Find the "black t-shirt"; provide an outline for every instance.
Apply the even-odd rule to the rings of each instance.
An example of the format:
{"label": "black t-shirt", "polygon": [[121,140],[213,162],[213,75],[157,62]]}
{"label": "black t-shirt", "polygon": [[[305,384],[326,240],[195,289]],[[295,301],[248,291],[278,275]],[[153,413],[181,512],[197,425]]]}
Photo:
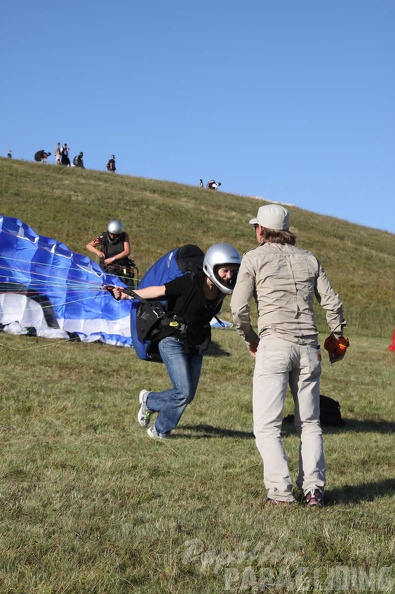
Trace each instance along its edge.
{"label": "black t-shirt", "polygon": [[224,294],[220,293],[219,297],[213,300],[207,300],[204,295],[203,290],[203,285],[206,276],[203,271],[193,275],[188,273],[165,284],[165,292],[168,303],[168,311],[171,315],[175,315],[183,319],[187,327],[187,342],[191,345],[199,345],[211,337],[211,329],[210,322],[213,316],[219,312],[224,298]]}

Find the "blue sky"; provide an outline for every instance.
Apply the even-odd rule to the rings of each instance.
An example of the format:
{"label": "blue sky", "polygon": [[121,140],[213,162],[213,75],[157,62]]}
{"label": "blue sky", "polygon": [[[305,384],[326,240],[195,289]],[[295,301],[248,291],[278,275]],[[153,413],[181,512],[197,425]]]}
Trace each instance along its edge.
{"label": "blue sky", "polygon": [[57,141],[69,143],[72,156],[83,150],[86,168],[102,170],[111,154],[115,153],[118,173],[198,185],[200,179],[222,181],[221,191],[288,203],[308,210],[395,233],[395,115],[395,2],[391,0],[332,0],[328,2],[247,0],[233,3],[223,0],[178,1],[88,0],[60,3],[17,0],[2,4],[0,28],[2,91],[0,97],[1,128],[0,155],[5,156],[10,148],[15,158],[33,160],[34,151],[43,148],[53,153]]}

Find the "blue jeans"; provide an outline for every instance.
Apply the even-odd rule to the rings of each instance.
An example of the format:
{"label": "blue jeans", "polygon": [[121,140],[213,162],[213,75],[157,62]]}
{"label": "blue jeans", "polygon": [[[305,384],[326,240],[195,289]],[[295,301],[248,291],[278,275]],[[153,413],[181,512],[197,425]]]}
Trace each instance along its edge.
{"label": "blue jeans", "polygon": [[202,364],[203,355],[189,355],[185,353],[183,342],[177,338],[173,337],[166,337],[159,342],[159,351],[171,381],[173,385],[172,389],[159,392],[150,392],[147,398],[146,404],[149,410],[159,413],[155,422],[155,427],[157,432],[163,434],[168,433],[176,427],[186,407],[194,398],[199,382]]}

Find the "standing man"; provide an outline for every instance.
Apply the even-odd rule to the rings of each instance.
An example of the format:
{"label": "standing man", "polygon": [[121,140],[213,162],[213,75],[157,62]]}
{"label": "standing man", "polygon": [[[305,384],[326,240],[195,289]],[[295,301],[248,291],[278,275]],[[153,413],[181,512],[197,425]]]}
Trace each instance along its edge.
{"label": "standing man", "polygon": [[[294,504],[293,486],[281,437],[284,401],[289,383],[295,406],[295,427],[300,438],[299,469],[296,485],[303,490],[305,504],[323,508],[326,476],[319,403],[321,366],[321,357],[314,311],[314,294],[325,311],[331,335],[325,342],[325,347],[331,344],[342,353],[334,361],[343,357],[349,342],[343,338],[344,319],[341,300],[332,287],[320,263],[314,255],[308,251],[295,247],[296,237],[289,230],[289,212],[279,204],[259,207],[257,218],[250,220],[255,229],[258,246],[244,255],[231,301],[231,309],[237,331],[245,341],[250,354],[256,358],[253,382],[253,416],[256,444],[262,458],[264,467],[264,481],[269,503]],[[254,296],[258,310],[258,335],[252,327],[250,317],[250,302]]]}
{"label": "standing man", "polygon": [[60,150],[61,150],[61,165],[66,166],[71,166],[69,155],[69,151],[70,149],[67,145],[67,143],[64,143]]}
{"label": "standing man", "polygon": [[62,143],[58,142],[55,149],[55,161],[56,165],[60,165],[61,161],[61,144]]}
{"label": "standing man", "polygon": [[107,165],[106,166],[108,171],[116,173],[116,167],[115,156],[113,155],[111,155],[111,157],[107,163]]}

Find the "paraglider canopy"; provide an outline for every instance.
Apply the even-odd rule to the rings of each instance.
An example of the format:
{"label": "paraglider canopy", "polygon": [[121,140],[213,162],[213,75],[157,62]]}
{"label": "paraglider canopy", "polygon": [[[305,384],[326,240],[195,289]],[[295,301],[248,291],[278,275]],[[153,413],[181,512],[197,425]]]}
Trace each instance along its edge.
{"label": "paraglider canopy", "polygon": [[50,338],[60,338],[78,340],[85,342],[97,341],[120,346],[131,346],[130,321],[130,301],[116,302],[105,287],[110,286],[126,286],[118,278],[103,272],[99,265],[85,256],[71,252],[65,245],[47,237],[37,235],[31,228],[17,219],[0,215],[0,330],[13,334],[27,334]]}

